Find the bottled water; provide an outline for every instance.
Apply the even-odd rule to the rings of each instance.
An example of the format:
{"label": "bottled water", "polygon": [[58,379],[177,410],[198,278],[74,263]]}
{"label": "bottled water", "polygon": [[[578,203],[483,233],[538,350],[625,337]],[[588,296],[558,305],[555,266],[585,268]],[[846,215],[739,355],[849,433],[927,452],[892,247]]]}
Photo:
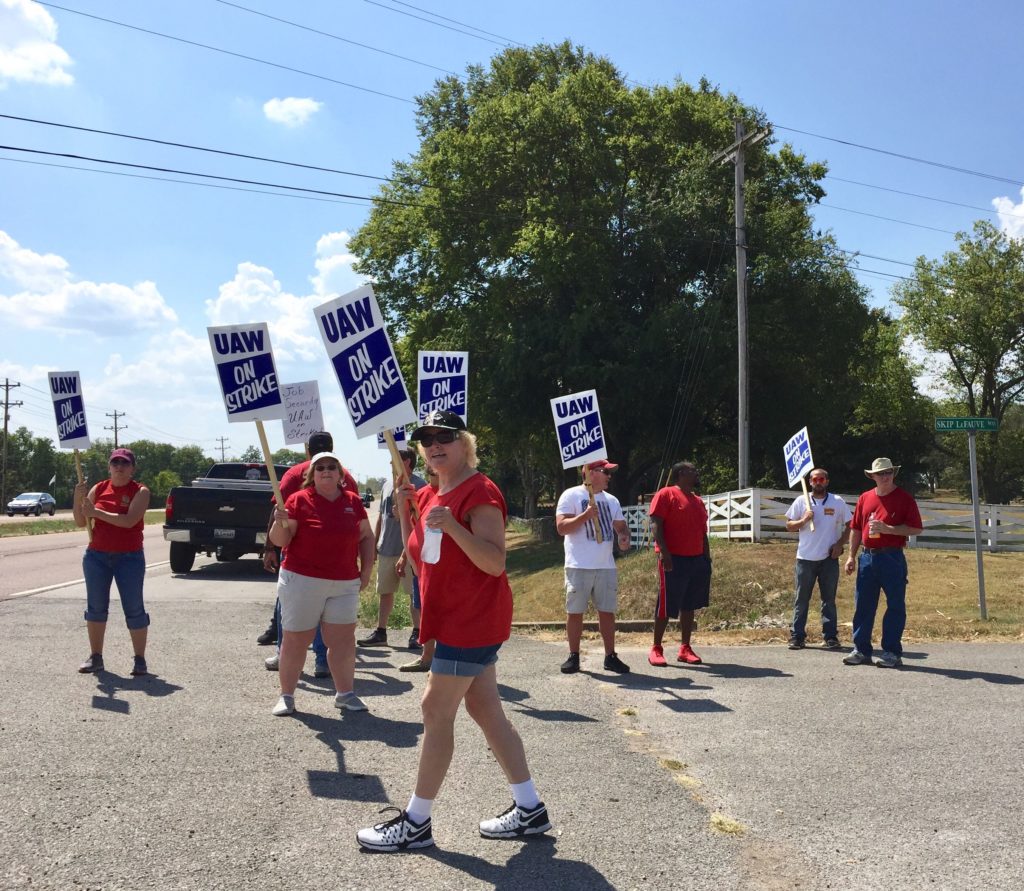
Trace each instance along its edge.
{"label": "bottled water", "polygon": [[441,550],[441,544],[443,532],[440,528],[432,528],[425,525],[421,553],[421,558],[424,563],[435,564],[439,561]]}

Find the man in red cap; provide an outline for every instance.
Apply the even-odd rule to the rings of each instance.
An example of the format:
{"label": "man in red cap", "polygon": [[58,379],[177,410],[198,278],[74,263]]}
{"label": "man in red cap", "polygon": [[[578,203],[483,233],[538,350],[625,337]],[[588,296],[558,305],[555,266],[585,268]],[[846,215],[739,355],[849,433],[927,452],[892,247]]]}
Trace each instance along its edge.
{"label": "man in red cap", "polygon": [[[630,542],[628,528],[619,501],[607,491],[611,475],[619,466],[603,459],[584,465],[584,475],[593,493],[593,499],[586,485],[575,486],[562,493],[556,506],[556,530],[564,537],[566,606],[567,616],[566,629],[570,654],[561,667],[562,674],[579,672],[583,616],[589,602],[593,602],[598,613],[599,627],[605,651],[604,669],[618,673],[628,673],[630,668],[620,660],[615,651],[615,614],[617,607],[617,576],[613,548],[616,537],[621,551],[628,551]],[[599,525],[601,533],[600,542],[595,531]]]}
{"label": "man in red cap", "polygon": [[709,606],[711,559],[707,530],[708,514],[702,499],[695,491],[700,479],[696,468],[691,462],[678,462],[670,470],[670,484],[656,492],[650,506],[650,517],[659,560],[659,593],[656,606],[653,645],[649,654],[650,665],[667,666],[661,641],[670,619],[678,615],[682,640],[676,661],[692,665],[703,662],[691,647],[695,610]]}

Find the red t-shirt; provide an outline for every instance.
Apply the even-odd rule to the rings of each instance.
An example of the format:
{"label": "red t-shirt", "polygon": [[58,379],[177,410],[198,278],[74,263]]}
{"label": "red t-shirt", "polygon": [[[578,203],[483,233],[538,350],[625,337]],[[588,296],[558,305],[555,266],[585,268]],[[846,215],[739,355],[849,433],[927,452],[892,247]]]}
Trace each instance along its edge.
{"label": "red t-shirt", "polygon": [[[287,469],[279,481],[279,486],[283,502],[287,500],[290,496],[302,488],[304,484],[304,478],[310,464],[310,460],[306,460]],[[359,495],[358,485],[347,469],[343,468],[343,473],[341,483],[341,488]],[[271,501],[274,502],[274,496],[271,494]]]}
{"label": "red t-shirt", "polygon": [[[408,542],[409,554],[418,567],[421,598],[420,641],[435,639],[447,645],[459,647],[482,647],[502,643],[510,637],[513,607],[511,590],[506,573],[493,577],[477,567],[449,535],[442,535],[440,560],[434,564],[423,563],[420,558],[423,536],[422,519],[415,523]],[[459,523],[469,530],[470,522],[466,515],[476,506],[493,505],[501,511],[503,520],[507,519],[506,503],[499,488],[479,471],[443,496],[429,486],[421,488],[416,494],[421,519],[435,505],[447,507]]]}
{"label": "red t-shirt", "polygon": [[[677,486],[669,486],[659,490],[652,499],[649,510],[649,515],[661,518],[665,542],[671,555],[686,556],[696,556],[704,553],[704,541],[707,530],[708,513],[701,497],[693,493],[687,494]],[[660,550],[656,542],[656,551]]]}
{"label": "red t-shirt", "polygon": [[[99,518],[94,518],[92,539],[89,547],[96,551],[115,553],[124,553],[137,551],[143,549],[143,531],[145,523],[143,516],[135,526],[128,528],[117,527]],[[137,481],[131,480],[124,486],[116,488],[109,479],[96,484],[94,503],[97,508],[112,513],[127,515],[131,502],[142,487]]]}
{"label": "red t-shirt", "polygon": [[872,516],[891,526],[905,525],[915,528],[924,528],[916,501],[907,491],[898,487],[885,496],[879,496],[875,488],[865,492],[858,499],[851,523],[851,529],[860,531],[862,535],[862,546],[867,548],[884,547],[905,547],[908,537],[883,533],[876,538],[870,538],[868,524]]}
{"label": "red t-shirt", "polygon": [[283,568],[308,577],[334,580],[349,580],[360,577],[358,560],[359,524],[367,516],[360,497],[344,489],[334,501],[329,501],[311,487],[301,489],[288,498],[285,506],[290,518],[297,522],[295,534],[285,550]]}

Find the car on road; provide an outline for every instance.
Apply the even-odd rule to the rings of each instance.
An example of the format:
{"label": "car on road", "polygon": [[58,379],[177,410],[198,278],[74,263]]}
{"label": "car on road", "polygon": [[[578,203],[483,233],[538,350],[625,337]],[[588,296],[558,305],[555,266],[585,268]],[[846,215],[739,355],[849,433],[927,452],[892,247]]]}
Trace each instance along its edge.
{"label": "car on road", "polygon": [[11,500],[6,506],[7,516],[12,517],[16,514],[34,515],[39,516],[44,513],[54,516],[56,505],[55,499],[49,494],[44,492],[42,493],[24,493]]}
{"label": "car on road", "polygon": [[362,500],[364,507],[369,507],[374,500],[374,496],[372,492],[367,488],[362,495]]}

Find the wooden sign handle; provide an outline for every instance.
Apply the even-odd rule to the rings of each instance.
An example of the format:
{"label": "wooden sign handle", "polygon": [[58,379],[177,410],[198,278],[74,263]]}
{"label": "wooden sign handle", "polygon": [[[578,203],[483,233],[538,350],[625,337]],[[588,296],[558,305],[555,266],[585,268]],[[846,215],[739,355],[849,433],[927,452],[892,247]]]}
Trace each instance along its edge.
{"label": "wooden sign handle", "polygon": [[[806,479],[806,475],[801,478],[801,482],[806,506],[808,510],[813,510],[813,508],[808,489]],[[815,531],[815,525],[813,519],[810,522],[810,528],[812,532]]]}
{"label": "wooden sign handle", "polygon": [[[383,431],[383,436],[391,456],[393,474],[394,478],[402,484],[409,482],[409,477],[406,471],[405,465],[400,454],[391,428],[388,428]],[[410,506],[413,518],[419,520],[419,513],[417,505],[415,501],[410,501]]]}
{"label": "wooden sign handle", "polygon": [[592,485],[587,474],[586,465],[581,468],[584,480],[584,486],[586,487],[591,503],[594,507],[597,514],[594,519],[595,539],[598,544],[603,543],[603,538],[600,521],[600,516]]}
{"label": "wooden sign handle", "polygon": [[284,504],[280,489],[279,482],[276,473],[276,469],[272,459],[262,420],[256,419],[255,421],[268,473],[272,486],[274,496],[277,507],[282,510],[284,509]]}
{"label": "wooden sign handle", "polygon": [[[81,463],[80,451],[76,448],[74,451],[74,457],[78,483],[82,483],[84,479]],[[88,539],[91,543],[93,536],[93,517],[86,517],[86,524]]]}

